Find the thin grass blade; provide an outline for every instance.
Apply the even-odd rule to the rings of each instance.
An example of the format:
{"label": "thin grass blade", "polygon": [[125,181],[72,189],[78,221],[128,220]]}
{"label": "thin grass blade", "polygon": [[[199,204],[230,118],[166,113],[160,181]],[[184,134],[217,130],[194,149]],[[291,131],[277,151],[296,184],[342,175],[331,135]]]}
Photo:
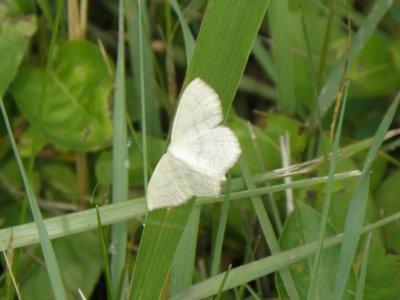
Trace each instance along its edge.
{"label": "thin grass blade", "polygon": [[189,65],[193,52],[195,44],[195,40],[193,36],[185,19],[181,9],[180,9],[179,5],[176,0],[170,0],[170,3],[178,17],[180,25],[181,25],[184,39],[185,43],[185,49],[187,61],[187,65]]}
{"label": "thin grass blade", "polygon": [[[252,204],[256,213],[257,217],[265,239],[272,254],[276,254],[281,252],[280,246],[275,234],[273,227],[260,196],[251,197]],[[288,268],[283,268],[279,270],[279,275],[281,276],[283,283],[290,298],[294,300],[300,298],[295,285]],[[254,189],[256,186],[252,179],[247,165],[243,157],[240,161],[241,169],[248,189]]]}
{"label": "thin grass blade", "polygon": [[[314,255],[317,248],[317,242],[312,242],[299,247],[276,254],[232,269],[224,286],[224,290],[228,290],[244,284],[265,275],[273,273],[282,268],[287,267],[292,264]],[[171,300],[202,299],[217,294],[221,285],[222,280],[225,276],[225,272],[218,275],[198,283],[178,295],[175,296],[169,299]],[[389,217],[364,227],[362,232],[365,233],[374,230],[394,221],[400,219],[400,212]],[[343,234],[339,234],[325,239],[323,245],[323,250],[341,243],[343,240]]]}
{"label": "thin grass blade", "polygon": [[350,204],[346,218],[344,229],[344,238],[337,270],[336,274],[334,299],[338,300],[342,298],[356,251],[360,237],[365,214],[368,193],[369,181],[369,172],[373,161],[377,154],[396,112],[400,101],[400,93],[399,93],[389,108],[382,121],[375,135],[370,149],[365,160],[360,181],[356,188],[352,198]]}
{"label": "thin grass blade", "polygon": [[38,204],[24,167],[22,160],[20,156],[13,136],[11,127],[4,105],[2,97],[0,97],[0,106],[8,134],[21,175],[23,180],[32,214],[35,222],[44,257],[55,299],[60,300],[66,300],[67,298],[60,271],[54,251],[39,208]]}
{"label": "thin grass blade", "polygon": [[[351,65],[376,29],[379,23],[388,10],[391,8],[395,1],[391,0],[383,0],[381,1],[377,1],[374,7],[357,32],[352,40],[348,64]],[[318,102],[320,108],[321,118],[323,117],[333,102],[340,87],[343,72],[345,68],[347,56],[345,53],[339,62],[338,62],[330,73],[324,86],[323,86],[319,95]]]}
{"label": "thin grass blade", "polygon": [[[115,85],[113,116],[113,150],[112,175],[113,179],[112,192],[112,202],[116,203],[128,200],[128,168],[127,164],[128,160],[127,132],[126,121],[125,94],[125,75],[124,68],[125,64],[124,35],[124,13],[123,0],[119,1],[119,23],[118,46],[118,52]],[[116,293],[121,290],[121,284],[123,281],[126,257],[127,237],[127,230],[125,221],[111,225],[111,240],[110,244],[111,254],[111,275],[113,291]],[[121,297],[124,298],[123,291]]]}
{"label": "thin grass blade", "polygon": [[296,103],[295,98],[292,51],[290,39],[290,23],[289,4],[287,0],[283,0],[279,1],[272,1],[269,10],[269,17],[271,29],[271,34],[273,41],[273,46],[277,78],[278,98],[278,103],[280,108],[292,114],[295,112],[295,107]]}
{"label": "thin grass blade", "polygon": [[332,196],[334,181],[334,176],[336,168],[337,160],[337,151],[338,151],[341,134],[345,109],[347,100],[347,95],[349,84],[347,81],[344,88],[344,94],[340,114],[339,120],[332,148],[332,154],[330,158],[328,172],[328,179],[327,186],[325,190],[325,196],[323,202],[323,209],[321,218],[321,222],[318,240],[318,246],[316,254],[314,259],[310,285],[309,287],[308,298],[309,300],[318,298],[320,296],[317,296],[319,283],[318,280],[318,275],[320,271],[320,267],[322,256],[322,251],[323,243],[325,235],[329,212]]}
{"label": "thin grass blade", "polygon": [[231,174],[230,172],[227,178],[227,183],[225,187],[225,192],[222,210],[219,221],[218,226],[215,242],[211,257],[212,262],[211,260],[210,276],[215,276],[219,271],[222,251],[223,241],[225,234],[226,225],[228,216],[230,202],[229,201],[231,182]]}
{"label": "thin grass blade", "polygon": [[366,278],[368,262],[368,256],[371,243],[372,234],[370,233],[369,233],[366,240],[365,245],[363,249],[363,255],[361,263],[361,269],[357,286],[356,296],[355,300],[363,300],[364,298],[364,293]]}

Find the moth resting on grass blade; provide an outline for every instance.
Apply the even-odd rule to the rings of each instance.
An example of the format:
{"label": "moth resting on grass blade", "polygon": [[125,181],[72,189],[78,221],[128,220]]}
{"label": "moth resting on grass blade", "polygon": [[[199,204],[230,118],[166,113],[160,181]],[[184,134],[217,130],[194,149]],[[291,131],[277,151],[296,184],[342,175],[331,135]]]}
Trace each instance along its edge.
{"label": "moth resting on grass blade", "polygon": [[180,206],[194,196],[203,197],[218,197],[221,192],[221,182],[225,180],[225,174],[236,162],[241,152],[238,140],[232,130],[225,126],[220,125],[223,119],[221,102],[217,94],[212,87],[199,78],[195,78],[185,89],[180,100],[172,127],[171,143],[156,167],[148,185],[147,196],[147,204],[150,211],[161,208]]}

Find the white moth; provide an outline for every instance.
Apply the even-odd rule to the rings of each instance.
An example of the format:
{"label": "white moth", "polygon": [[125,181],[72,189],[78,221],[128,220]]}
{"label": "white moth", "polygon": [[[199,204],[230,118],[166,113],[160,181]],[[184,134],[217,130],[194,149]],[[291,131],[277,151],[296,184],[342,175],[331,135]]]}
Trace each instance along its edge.
{"label": "white moth", "polygon": [[221,182],[225,180],[225,173],[233,166],[241,152],[238,140],[232,130],[219,124],[223,121],[221,102],[216,92],[209,85],[199,78],[195,78],[187,87],[182,95],[175,117],[172,129],[171,142],[166,152],[162,157],[155,169],[148,186],[147,195],[147,204],[150,211],[161,208],[178,206],[185,203],[193,196],[204,197],[218,197],[221,192]]}

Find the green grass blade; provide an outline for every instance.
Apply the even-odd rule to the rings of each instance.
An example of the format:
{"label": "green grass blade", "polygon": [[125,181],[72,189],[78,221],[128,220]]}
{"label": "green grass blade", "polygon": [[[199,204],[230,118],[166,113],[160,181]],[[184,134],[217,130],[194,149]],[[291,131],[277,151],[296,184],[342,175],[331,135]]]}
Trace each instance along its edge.
{"label": "green grass blade", "polygon": [[[279,211],[274,195],[270,192],[268,195],[268,201],[266,204],[267,211],[269,211],[279,236],[282,232],[283,228],[283,226],[281,218]],[[266,172],[266,169],[265,164],[263,160],[260,148],[257,138],[252,126],[249,121],[248,126],[249,130],[249,134],[252,140],[252,144],[256,154],[257,160],[261,172]],[[266,186],[270,186],[269,181],[268,183],[267,181]],[[246,184],[248,189],[249,188],[248,184]]]}
{"label": "green grass blade", "polygon": [[334,300],[338,300],[342,299],[352,264],[354,259],[361,232],[365,214],[368,193],[369,179],[369,173],[372,162],[376,156],[397,110],[400,100],[400,93],[399,93],[389,108],[382,121],[376,133],[370,149],[365,160],[360,181],[356,188],[352,198],[350,204],[346,218],[344,229],[344,238],[341,250],[336,276]]}
{"label": "green grass blade", "polygon": [[146,221],[137,258],[131,285],[129,299],[159,299],[166,282],[167,278],[177,247],[186,225],[187,219],[190,213],[194,201],[190,201],[190,203],[173,210],[157,210],[149,214]]}
{"label": "green grass blade", "polygon": [[[277,271],[281,268],[301,260],[310,255],[312,255],[316,248],[316,243],[312,244],[307,244],[300,249],[300,247],[258,260],[254,262],[242,265],[242,266],[232,269],[228,279],[224,286],[224,290],[227,290],[236,287],[265,275],[270,274]],[[199,299],[203,299],[217,294],[219,290],[222,281],[225,276],[225,272],[194,285],[190,288],[179,294],[171,298],[171,300]],[[324,247],[332,246],[331,244],[325,243]],[[336,244],[340,242],[340,240],[336,240]]]}
{"label": "green grass blade", "polygon": [[66,300],[67,298],[66,293],[64,288],[60,271],[54,251],[39,208],[33,191],[20,156],[14,139],[12,134],[12,130],[9,121],[4,105],[2,97],[0,97],[0,106],[6,127],[14,153],[24,184],[32,213],[37,229],[44,257],[55,299],[60,300]]}
{"label": "green grass blade", "polygon": [[98,230],[99,240],[101,247],[104,264],[104,270],[106,285],[107,292],[107,296],[109,300],[114,300],[114,295],[113,291],[111,275],[109,257],[109,253],[106,241],[103,230],[100,214],[100,213],[97,205],[96,208],[96,214],[98,226]]}
{"label": "green grass blade", "polygon": [[[11,263],[7,254],[5,250],[2,251],[4,259],[4,260],[8,273],[6,278],[6,287],[5,298],[6,300],[10,299],[14,299],[14,294],[15,292],[18,298],[18,299],[22,299],[19,289],[18,284],[13,273],[13,271]],[[3,249],[5,248],[0,239],[0,245]],[[8,279],[11,283],[7,283]]]}
{"label": "green grass blade", "polygon": [[337,160],[337,151],[338,151],[341,134],[345,109],[347,100],[347,95],[349,84],[347,81],[344,88],[344,92],[343,101],[341,107],[339,119],[337,128],[332,148],[332,154],[330,158],[328,172],[328,181],[327,186],[325,190],[325,196],[323,202],[323,209],[321,219],[321,223],[319,232],[317,252],[314,259],[313,266],[308,294],[308,299],[310,300],[315,299],[319,297],[317,294],[319,284],[318,279],[318,275],[320,271],[320,265],[322,257],[322,248],[326,230],[326,226],[328,221],[329,211],[332,197],[334,181],[334,176],[336,168]]}
{"label": "green grass blade", "polygon": [[259,27],[265,12],[268,5],[268,1],[255,0],[250,7],[246,2],[240,2],[233,5],[231,1],[226,0],[214,1],[209,1],[195,49],[195,54],[192,59],[185,81],[186,84],[198,76],[211,85],[216,91],[220,97],[226,118],[229,112],[233,98],[242,75]]}
{"label": "green grass blade", "polygon": [[275,82],[277,81],[276,68],[276,67],[270,54],[266,49],[263,44],[260,38],[258,36],[255,40],[252,50],[252,53],[255,58],[260,66],[263,70],[265,74]]}
{"label": "green grass blade", "polygon": [[366,173],[366,175],[362,177],[360,182],[355,191],[352,197],[351,203],[348,212],[345,225],[343,242],[337,269],[334,293],[334,299],[337,300],[343,299],[343,296],[353,261],[360,236],[365,213],[368,196],[370,174]]}
{"label": "green grass blade", "polygon": [[269,12],[269,17],[271,29],[271,34],[273,41],[273,49],[275,60],[277,78],[278,98],[278,103],[280,108],[294,115],[296,105],[295,98],[292,51],[290,39],[290,22],[289,5],[288,0],[282,0],[280,1],[271,1]]}
{"label": "green grass blade", "polygon": [[356,296],[355,300],[363,300],[364,298],[364,293],[367,270],[368,262],[368,257],[371,241],[372,235],[373,234],[369,233],[366,240],[365,245],[363,249],[363,255],[361,264],[361,268],[358,282],[357,287]]}
{"label": "green grass blade", "polygon": [[[133,76],[136,95],[137,107],[141,109],[143,104],[139,100],[146,99],[145,117],[141,116],[141,126],[143,127],[145,120],[152,120],[146,123],[146,132],[156,135],[161,135],[161,119],[158,104],[159,95],[155,72],[154,57],[150,42],[150,34],[149,30],[146,6],[146,1],[143,0],[125,0],[126,6],[125,12],[126,16],[129,47],[129,53],[132,69]],[[139,1],[141,5],[141,17],[139,17],[139,12],[138,5]],[[147,79],[142,83],[142,78]],[[144,92],[144,97],[140,94]]]}
{"label": "green grass blade", "polygon": [[215,298],[215,300],[220,300],[223,290],[224,286],[232,268],[232,265],[229,265],[228,269],[224,274],[224,276],[220,285],[219,290]]}
{"label": "green grass blade", "polygon": [[[232,269],[224,286],[224,290],[228,290],[244,284],[265,275],[273,273],[282,268],[287,267],[292,264],[314,255],[317,248],[317,242],[312,242],[299,247],[282,252]],[[217,294],[221,285],[222,280],[225,276],[225,272],[218,275],[198,283],[189,288],[183,292],[169,299],[171,300],[202,299]],[[400,212],[389,217],[364,227],[362,232],[364,233],[372,231],[400,219]],[[324,249],[337,245],[343,241],[343,234],[339,234],[325,239],[323,245]]]}
{"label": "green grass blade", "polygon": [[327,22],[326,29],[324,37],[323,45],[320,57],[321,57],[319,65],[316,79],[317,81],[317,85],[318,89],[320,88],[320,84],[322,81],[326,63],[330,41],[334,18],[336,11],[336,1],[338,0],[330,0],[329,14]]}
{"label": "green grass blade", "polygon": [[189,65],[193,52],[195,44],[195,40],[192,34],[181,10],[176,0],[170,0],[170,3],[178,17],[180,25],[181,25],[184,39],[185,43],[185,47],[186,55],[187,65]]}
{"label": "green grass blade", "polygon": [[[375,6],[356,33],[351,43],[351,46],[348,64],[351,65],[374,32],[377,26],[385,14],[390,8],[394,4],[394,0],[383,0],[376,2]],[[319,95],[318,102],[320,108],[321,118],[327,111],[335,99],[340,86],[346,63],[346,53],[342,58],[335,66],[329,75],[324,86],[323,86]]]}
{"label": "green grass blade", "polygon": [[[147,128],[147,120],[152,120],[151,116],[152,112],[148,107],[146,99],[148,99],[146,94],[145,79],[144,53],[148,53],[145,50],[144,34],[144,30],[143,25],[144,25],[143,18],[142,2],[147,3],[144,1],[138,0],[138,18],[137,16],[138,21],[139,51],[139,84],[141,115],[141,122],[142,144],[143,166],[143,171],[144,191],[147,192],[148,176],[148,171],[147,167],[148,161],[147,138],[148,129]],[[151,69],[148,65],[146,69]],[[152,80],[146,80],[147,82]],[[157,123],[156,119],[154,123]],[[148,111],[150,115],[147,114]],[[146,117],[149,116],[149,118]]]}
{"label": "green grass blade", "polygon": [[231,184],[231,173],[229,173],[227,179],[227,183],[225,186],[225,192],[222,210],[219,221],[217,231],[215,242],[212,253],[211,258],[212,262],[211,260],[210,276],[216,275],[219,271],[222,251],[223,241],[225,234],[226,225],[228,216],[230,202],[229,201],[230,192]]}
{"label": "green grass blade", "polygon": [[[282,251],[281,250],[272,225],[263,203],[259,195],[251,197],[252,204],[256,213],[257,217],[265,239],[272,254],[276,254]],[[290,299],[301,299],[297,291],[295,284],[291,275],[288,268],[282,268],[279,272],[288,295]],[[249,189],[253,189],[256,187],[252,179],[247,165],[244,159],[240,159],[240,164],[241,168],[246,184]]]}
{"label": "green grass blade", "polygon": [[[315,97],[317,96],[317,77],[315,69],[313,57],[311,49],[310,36],[307,29],[306,22],[304,16],[304,12],[301,0],[297,0],[297,4],[300,16],[303,32],[307,55],[308,61],[308,65],[309,67],[313,90]],[[318,110],[318,106],[316,105],[316,106]]]}
{"label": "green grass blade", "polygon": [[192,284],[195,267],[194,269],[196,251],[198,234],[199,223],[201,210],[201,206],[193,207],[192,210],[176,252],[176,255],[173,262],[171,270],[171,279],[169,291],[169,294],[172,295],[179,293]]}
{"label": "green grass blade", "polygon": [[[196,77],[200,77],[212,86],[218,93],[222,101],[225,117],[231,106],[232,101],[252,47],[257,32],[259,28],[266,9],[266,3],[262,0],[253,1],[251,6],[244,2],[240,2],[233,6],[230,0],[214,0],[208,2],[197,43],[185,81],[187,83]],[[156,299],[160,297],[180,239],[190,213],[193,201],[189,204],[175,209],[157,211],[150,213],[143,233],[132,281],[130,299]]]}
{"label": "green grass blade", "polygon": [[[125,61],[124,57],[125,53],[124,48],[124,13],[123,0],[119,1],[119,24],[118,47],[118,52],[115,85],[113,116],[113,150],[112,175],[113,179],[112,192],[112,202],[115,203],[128,200],[128,168],[127,164],[128,160],[127,132],[126,123],[125,94],[125,75],[124,71]],[[123,280],[125,266],[127,241],[127,230],[125,221],[111,225],[111,240],[110,245],[111,251],[111,274],[113,290],[116,294],[121,288],[121,283]]]}

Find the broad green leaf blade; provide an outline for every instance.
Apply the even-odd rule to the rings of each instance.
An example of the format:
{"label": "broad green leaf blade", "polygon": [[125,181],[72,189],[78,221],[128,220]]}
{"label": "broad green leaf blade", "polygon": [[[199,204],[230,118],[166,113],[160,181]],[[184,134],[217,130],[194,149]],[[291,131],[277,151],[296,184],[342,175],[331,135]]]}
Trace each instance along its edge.
{"label": "broad green leaf blade", "polygon": [[273,41],[273,49],[275,60],[277,78],[278,102],[280,108],[294,115],[296,102],[295,97],[294,83],[292,51],[290,40],[290,22],[291,18],[289,12],[289,5],[288,0],[282,0],[280,1],[272,1],[270,6],[269,15],[271,30],[271,34]]}
{"label": "broad green leaf blade", "polygon": [[236,90],[241,78],[254,41],[269,2],[259,0],[253,1],[251,7],[246,1],[238,0],[234,2],[225,0],[219,1],[213,1],[209,1],[197,42],[195,48],[195,52],[185,78],[186,84],[197,77],[201,78],[214,88],[222,101],[224,113],[226,118],[230,109]]}
{"label": "broad green leaf blade", "polygon": [[5,18],[4,20],[0,20],[1,24],[0,44],[0,55],[2,58],[0,61],[0,94],[2,95],[17,72],[17,69],[23,58],[29,44],[29,38],[36,32],[36,19],[34,16],[30,16],[22,18],[20,16],[15,18]]}
{"label": "broad green leaf blade", "polygon": [[[209,0],[191,63],[185,81],[187,83],[196,77],[200,77],[214,88],[221,98],[225,114],[229,109],[249,55],[256,35],[264,15],[267,4],[264,0],[254,0],[251,6],[245,1],[237,1],[234,6],[230,0]],[[163,210],[149,214],[145,229],[142,237],[133,277],[130,299],[144,298],[149,299],[156,299],[160,297],[180,239],[190,213],[192,202],[190,204],[169,211]],[[163,226],[166,217],[169,222],[167,226]]]}
{"label": "broad green leaf blade", "polygon": [[73,150],[84,151],[91,151],[103,148],[111,143],[111,121],[109,115],[109,98],[112,88],[112,82],[101,53],[96,45],[85,41],[68,41],[59,46],[56,52],[52,69],[47,80],[46,93],[41,106],[43,86],[46,82],[46,74],[44,70],[31,66],[27,66],[21,69],[12,86],[12,92],[21,111],[34,124],[40,121],[41,129],[51,141]]}
{"label": "broad green leaf blade", "polygon": [[157,210],[148,214],[147,220],[144,225],[144,230],[140,245],[131,285],[130,295],[130,299],[160,299],[162,290],[165,285],[178,244],[185,228],[187,220],[193,205],[193,200],[187,204],[176,209],[168,210]]}
{"label": "broad green leaf blade", "polygon": [[[113,141],[112,192],[112,203],[122,202],[128,200],[128,172],[129,164],[127,138],[125,92],[125,74],[124,70],[125,66],[124,29],[124,15],[123,0],[119,0],[119,24],[118,47],[117,67],[116,71],[115,86],[113,116]],[[124,281],[124,272],[126,261],[127,235],[127,230],[125,221],[111,225],[111,240],[110,245],[111,251],[111,275],[113,291],[117,294],[121,290],[119,299],[125,299],[124,293],[125,289],[121,288]]]}

